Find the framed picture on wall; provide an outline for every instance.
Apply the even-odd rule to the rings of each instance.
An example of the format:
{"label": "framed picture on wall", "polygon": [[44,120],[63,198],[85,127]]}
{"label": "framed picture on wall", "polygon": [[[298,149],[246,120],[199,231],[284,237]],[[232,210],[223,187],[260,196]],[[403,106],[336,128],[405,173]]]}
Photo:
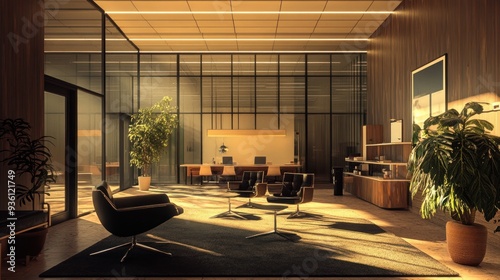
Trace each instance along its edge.
{"label": "framed picture on wall", "polygon": [[446,78],[446,54],[412,71],[412,112],[413,124],[417,124],[422,128],[424,122],[428,117],[438,115],[446,111],[447,107]]}

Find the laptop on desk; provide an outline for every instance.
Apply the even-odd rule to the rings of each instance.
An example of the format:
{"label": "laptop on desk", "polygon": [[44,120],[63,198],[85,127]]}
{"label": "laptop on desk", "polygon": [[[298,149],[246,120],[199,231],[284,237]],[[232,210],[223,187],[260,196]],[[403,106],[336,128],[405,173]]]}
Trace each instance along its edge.
{"label": "laptop on desk", "polygon": [[233,164],[233,160],[232,156],[223,156],[222,159],[222,164],[225,165],[231,165]]}
{"label": "laptop on desk", "polygon": [[255,156],[254,160],[254,164],[257,165],[265,165],[267,162],[266,156]]}

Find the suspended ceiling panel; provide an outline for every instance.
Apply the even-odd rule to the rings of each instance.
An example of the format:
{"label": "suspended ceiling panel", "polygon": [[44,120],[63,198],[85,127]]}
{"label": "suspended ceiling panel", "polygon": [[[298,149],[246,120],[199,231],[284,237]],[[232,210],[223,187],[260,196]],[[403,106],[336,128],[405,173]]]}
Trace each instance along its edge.
{"label": "suspended ceiling panel", "polygon": [[[45,32],[49,41],[48,46],[60,43],[76,49],[78,44],[70,41],[75,37],[88,40],[99,40],[100,28],[100,14],[95,11],[94,4],[104,10],[126,36],[143,52],[323,52],[346,51],[365,51],[368,39],[401,2],[381,0],[373,1],[301,1],[293,0],[271,1],[235,1],[211,0],[205,1],[175,0],[171,1],[115,0],[97,0],[93,1],[79,0],[46,0],[45,4],[48,9],[48,21]],[[119,30],[108,26],[106,34],[119,34]]]}

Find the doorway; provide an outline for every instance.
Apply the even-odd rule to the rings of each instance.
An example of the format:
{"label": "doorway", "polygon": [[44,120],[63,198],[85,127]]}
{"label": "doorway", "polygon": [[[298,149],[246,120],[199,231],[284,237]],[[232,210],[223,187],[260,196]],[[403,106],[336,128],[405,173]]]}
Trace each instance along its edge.
{"label": "doorway", "polygon": [[55,167],[57,176],[56,183],[51,185],[44,200],[51,205],[52,222],[55,224],[94,211],[91,199],[91,193],[94,186],[103,179],[103,171],[102,108],[102,96],[80,88],[76,86],[45,75],[45,130],[44,134],[51,138],[52,145],[51,149],[53,163]]}

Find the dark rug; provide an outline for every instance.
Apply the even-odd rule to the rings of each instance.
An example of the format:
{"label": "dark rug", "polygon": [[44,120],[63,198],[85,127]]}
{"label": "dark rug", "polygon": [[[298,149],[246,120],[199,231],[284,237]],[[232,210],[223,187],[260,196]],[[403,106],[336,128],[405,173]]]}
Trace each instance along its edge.
{"label": "dark rug", "polygon": [[261,232],[271,230],[273,226],[273,214],[267,209],[236,209],[249,220],[242,220],[231,218],[211,218],[220,211],[209,209],[205,211],[187,211],[182,215],[167,222],[146,234],[138,237],[138,241],[173,254],[168,256],[136,248],[132,250],[124,263],[119,262],[127,248],[122,248],[94,256],[88,256],[93,252],[129,241],[129,238],[119,238],[111,236],[103,240],[43,273],[39,277],[302,277],[340,277],[455,276],[459,275],[400,238],[386,232],[367,220],[314,214],[298,219],[286,219],[286,216],[278,215],[278,228],[288,233],[293,242],[275,234],[249,239],[245,237]]}

